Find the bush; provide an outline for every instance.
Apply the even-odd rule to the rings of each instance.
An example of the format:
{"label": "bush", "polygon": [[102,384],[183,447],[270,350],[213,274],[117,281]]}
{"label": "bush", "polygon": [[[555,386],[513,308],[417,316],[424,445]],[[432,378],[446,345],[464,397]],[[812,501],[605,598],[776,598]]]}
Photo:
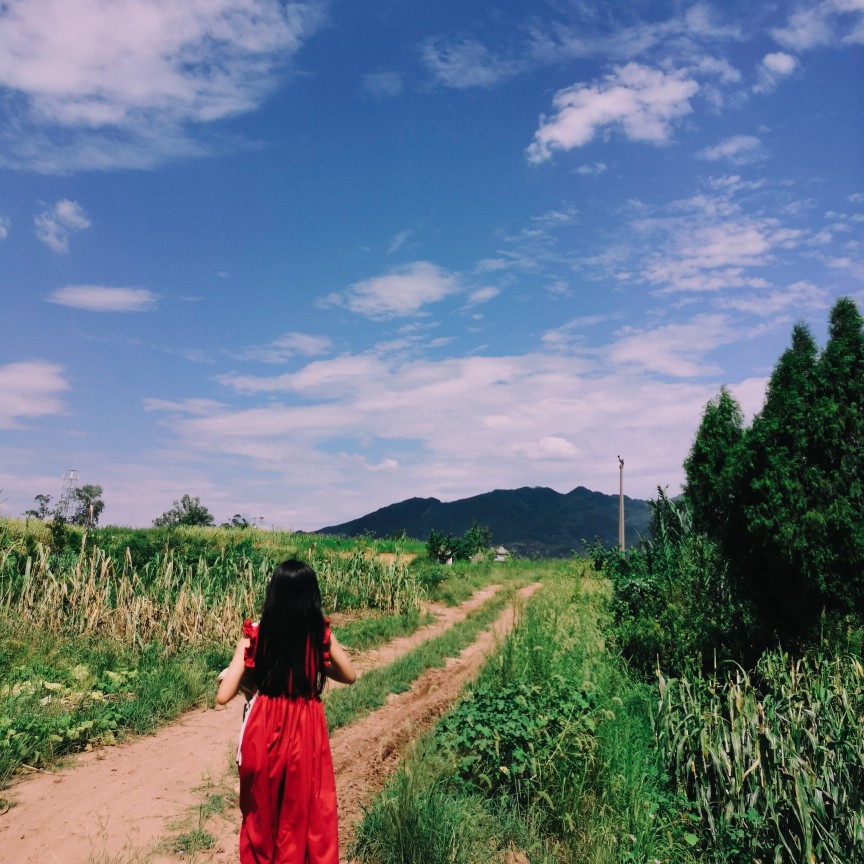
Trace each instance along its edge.
{"label": "bush", "polygon": [[451,534],[446,534],[432,529],[426,544],[427,556],[445,564],[449,559],[458,560],[470,560],[476,554],[489,548],[492,536],[492,530],[487,526],[480,526],[474,520],[471,526],[462,537],[456,538]]}
{"label": "bush", "polygon": [[653,678],[658,666],[676,675],[695,663],[711,669],[718,660],[739,659],[752,655],[749,643],[750,612],[731,592],[725,560],[715,542],[692,530],[686,507],[669,499],[664,490],[658,488],[658,499],[651,502],[652,516],[649,538],[641,540],[639,547],[623,555],[617,549],[607,550],[597,543],[593,550],[595,563],[612,581],[614,592],[612,604],[615,635],[622,652],[634,668],[647,678]]}

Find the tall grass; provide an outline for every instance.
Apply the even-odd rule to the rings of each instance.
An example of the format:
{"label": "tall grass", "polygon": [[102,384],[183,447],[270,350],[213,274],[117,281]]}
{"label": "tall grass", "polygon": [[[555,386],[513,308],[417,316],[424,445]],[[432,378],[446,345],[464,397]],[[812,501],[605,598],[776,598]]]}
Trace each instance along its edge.
{"label": "tall grass", "polygon": [[[118,562],[99,547],[83,548],[77,556],[58,556],[38,542],[32,555],[18,556],[12,567],[12,547],[0,551],[0,606],[2,612],[40,630],[69,635],[100,634],[129,646],[141,645],[155,639],[177,647],[198,643],[228,644],[237,638],[238,622],[259,610],[264,590],[275,562],[265,557],[222,554],[210,563],[203,558],[190,562],[179,559],[171,549],[136,567],[128,550]],[[418,609],[425,592],[403,560],[381,561],[358,550],[348,557],[330,555],[309,561],[318,574],[323,604],[328,611],[368,608],[396,615]]]}
{"label": "tall grass", "polygon": [[764,654],[752,674],[737,670],[727,675],[702,676],[666,680],[660,675],[656,728],[662,754],[681,789],[689,796],[708,829],[706,842],[724,852],[766,862],[817,862],[843,864],[864,861],[864,667],[858,657],[813,653],[797,659],[777,651]]}

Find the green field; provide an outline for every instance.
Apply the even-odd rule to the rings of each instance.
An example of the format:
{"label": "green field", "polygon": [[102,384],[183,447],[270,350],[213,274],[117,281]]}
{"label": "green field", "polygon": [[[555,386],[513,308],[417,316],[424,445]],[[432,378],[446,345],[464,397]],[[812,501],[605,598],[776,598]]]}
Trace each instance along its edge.
{"label": "green field", "polygon": [[[16,773],[53,764],[64,755],[153,729],[194,705],[212,701],[214,676],[228,661],[243,618],[256,613],[273,563],[292,555],[307,558],[319,574],[326,609],[338,619],[341,641],[362,651],[420,626],[423,599],[456,604],[493,579],[505,586],[459,625],[326,699],[330,728],[349,725],[471,642],[511,600],[517,586],[540,580],[544,586],[519,613],[517,626],[452,710],[417,745],[384,791],[372,803],[356,837],[354,855],[371,864],[469,862],[726,864],[864,861],[864,668],[849,630],[842,651],[835,640],[792,655],[769,650],[750,668],[723,664],[712,670],[686,656],[719,615],[704,579],[705,551],[689,533],[672,536],[656,525],[648,570],[636,549],[629,560],[595,550],[595,560],[483,562],[444,567],[425,558],[422,544],[388,545],[315,536],[215,529],[51,529],[42,523],[0,519],[0,781],[6,786]],[[705,606],[698,619],[682,612],[686,598]],[[661,499],[657,513],[666,520],[672,513]]]}

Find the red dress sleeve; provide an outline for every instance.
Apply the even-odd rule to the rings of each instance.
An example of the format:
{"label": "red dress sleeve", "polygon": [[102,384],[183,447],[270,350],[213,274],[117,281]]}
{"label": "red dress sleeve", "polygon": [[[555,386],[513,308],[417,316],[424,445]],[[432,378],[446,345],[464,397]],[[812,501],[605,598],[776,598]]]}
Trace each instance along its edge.
{"label": "red dress sleeve", "polygon": [[323,661],[325,667],[330,666],[331,627],[329,618],[324,618]]}
{"label": "red dress sleeve", "polygon": [[244,665],[248,668],[254,668],[258,634],[258,624],[246,619],[243,624],[242,632],[245,637],[249,638],[250,644],[245,648],[244,657]]}

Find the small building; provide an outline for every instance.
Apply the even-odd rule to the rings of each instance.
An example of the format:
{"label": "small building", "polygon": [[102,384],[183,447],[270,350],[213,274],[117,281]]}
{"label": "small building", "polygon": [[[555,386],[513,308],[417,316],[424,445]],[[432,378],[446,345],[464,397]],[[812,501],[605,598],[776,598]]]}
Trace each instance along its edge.
{"label": "small building", "polygon": [[494,562],[503,562],[508,560],[510,553],[503,545],[498,547],[495,551],[495,555]]}

